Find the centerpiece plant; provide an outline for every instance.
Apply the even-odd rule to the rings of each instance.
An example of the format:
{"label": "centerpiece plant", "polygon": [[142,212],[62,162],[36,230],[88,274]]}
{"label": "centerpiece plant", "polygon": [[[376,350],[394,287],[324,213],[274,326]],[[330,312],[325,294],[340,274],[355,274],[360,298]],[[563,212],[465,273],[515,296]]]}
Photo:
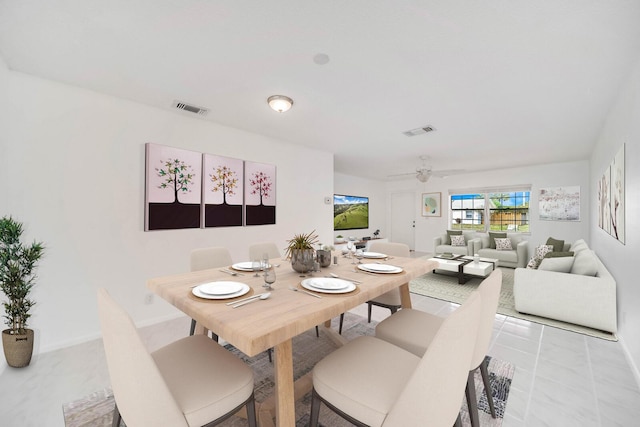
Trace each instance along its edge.
{"label": "centerpiece plant", "polygon": [[0,287],[7,300],[2,302],[5,313],[5,323],[9,329],[2,331],[3,346],[8,365],[15,367],[22,367],[29,364],[33,348],[33,330],[27,328],[27,323],[30,316],[30,311],[35,303],[29,296],[37,278],[35,271],[38,263],[44,252],[43,243],[34,241],[30,244],[23,244],[21,240],[23,232],[23,224],[10,217],[5,216],[0,221]]}
{"label": "centerpiece plant", "polygon": [[315,259],[315,252],[313,248],[318,241],[318,237],[314,229],[312,232],[308,233],[297,234],[291,239],[287,241],[286,256],[291,259],[292,268],[296,271],[302,273],[306,273],[312,269]]}

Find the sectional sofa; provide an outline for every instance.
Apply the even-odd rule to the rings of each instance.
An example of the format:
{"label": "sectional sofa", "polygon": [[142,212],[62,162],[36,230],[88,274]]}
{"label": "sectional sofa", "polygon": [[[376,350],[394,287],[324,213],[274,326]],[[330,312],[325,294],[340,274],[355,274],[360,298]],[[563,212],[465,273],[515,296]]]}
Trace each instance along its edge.
{"label": "sectional sofa", "polygon": [[514,289],[515,309],[519,312],[540,316],[580,325],[613,333],[617,332],[616,282],[594,251],[589,248],[584,240],[577,240],[569,249],[575,254],[571,257],[551,258],[543,259],[538,269],[524,268],[516,268],[514,276]]}

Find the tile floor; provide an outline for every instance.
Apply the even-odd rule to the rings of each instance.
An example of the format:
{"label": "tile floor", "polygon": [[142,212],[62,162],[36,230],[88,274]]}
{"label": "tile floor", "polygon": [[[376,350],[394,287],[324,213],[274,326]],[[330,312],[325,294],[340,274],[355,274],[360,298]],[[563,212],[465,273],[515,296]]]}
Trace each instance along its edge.
{"label": "tile floor", "polygon": [[[489,352],[491,356],[506,360],[517,365],[507,405],[503,427],[530,426],[534,427],[551,426],[555,427],[624,426],[640,425],[640,391],[620,344],[498,315],[495,321],[493,338]],[[0,425],[4,427],[64,427],[61,404],[81,398],[108,385],[109,381],[101,341],[96,340],[76,346],[35,356],[30,366],[23,369],[8,368],[3,359],[0,363]],[[142,335],[151,350],[186,334],[190,319],[180,318],[142,329]],[[414,308],[444,316],[456,308],[454,304],[412,294]],[[390,312],[378,307],[373,307],[374,320],[382,320]],[[351,311],[366,317],[366,304]]]}

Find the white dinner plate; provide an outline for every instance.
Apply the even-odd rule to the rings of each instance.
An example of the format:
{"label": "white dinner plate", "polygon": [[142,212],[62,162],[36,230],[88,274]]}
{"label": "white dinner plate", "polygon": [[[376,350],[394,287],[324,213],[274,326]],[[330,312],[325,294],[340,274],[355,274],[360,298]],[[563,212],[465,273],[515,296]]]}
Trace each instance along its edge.
{"label": "white dinner plate", "polygon": [[235,293],[239,292],[242,288],[242,284],[238,282],[226,281],[217,281],[215,282],[211,282],[199,285],[198,288],[201,292],[210,295],[226,295]]}
{"label": "white dinner plate", "polygon": [[314,287],[314,288],[326,290],[338,290],[347,288],[351,282],[342,279],[336,278],[310,278],[305,280],[309,285]]}
{"label": "white dinner plate", "polygon": [[[250,261],[246,262],[235,263],[230,267],[235,270],[250,272],[253,272],[253,263]],[[271,267],[269,264],[267,268]]]}
{"label": "white dinner plate", "polygon": [[403,271],[403,269],[399,267],[391,265],[383,264],[358,264],[358,268],[365,271],[377,273],[399,273]]}
{"label": "white dinner plate", "polygon": [[363,252],[363,257],[365,258],[376,259],[380,259],[387,258],[387,255],[382,253],[372,252]]}
{"label": "white dinner plate", "polygon": [[242,288],[238,291],[230,294],[220,295],[214,295],[205,293],[200,290],[200,286],[197,286],[192,289],[192,294],[200,298],[217,300],[218,299],[229,299],[238,297],[244,295],[249,292],[251,288],[247,285],[243,283],[238,283]]}
{"label": "white dinner plate", "polygon": [[[315,292],[326,293],[335,293],[335,294],[351,292],[357,288],[353,283],[345,280],[333,278],[311,278],[302,280],[301,284],[304,288]],[[331,288],[331,283],[334,282],[334,288]]]}

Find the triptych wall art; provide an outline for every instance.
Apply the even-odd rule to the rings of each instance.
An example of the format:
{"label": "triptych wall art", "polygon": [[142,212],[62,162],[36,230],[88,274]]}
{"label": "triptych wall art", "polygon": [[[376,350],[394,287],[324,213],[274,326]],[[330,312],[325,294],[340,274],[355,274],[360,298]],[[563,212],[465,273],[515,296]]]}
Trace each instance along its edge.
{"label": "triptych wall art", "polygon": [[146,157],[145,231],[153,230],[275,224],[276,214],[276,199],[275,195],[276,169],[274,165],[245,161],[238,159],[195,152],[151,143],[146,143]]}
{"label": "triptych wall art", "polygon": [[604,172],[598,182],[597,188],[598,204],[598,226],[623,244],[625,243],[625,146],[623,144],[611,163]]}

